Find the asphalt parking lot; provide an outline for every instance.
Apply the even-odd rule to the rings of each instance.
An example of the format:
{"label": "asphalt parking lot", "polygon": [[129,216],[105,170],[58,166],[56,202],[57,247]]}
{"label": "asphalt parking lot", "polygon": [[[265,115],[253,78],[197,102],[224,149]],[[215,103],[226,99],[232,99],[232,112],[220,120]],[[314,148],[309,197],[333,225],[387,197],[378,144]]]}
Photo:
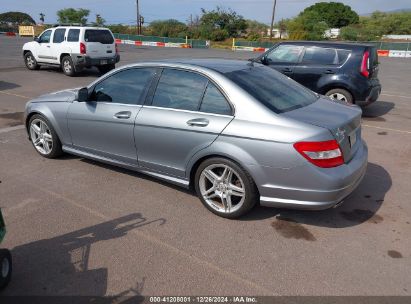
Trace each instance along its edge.
{"label": "asphalt parking lot", "polygon": [[[11,249],[14,260],[13,278],[4,295],[298,295],[411,295],[411,80],[411,59],[382,58],[379,75],[383,88],[379,101],[364,110],[362,135],[369,147],[369,164],[367,174],[357,190],[340,207],[323,211],[295,211],[258,207],[240,220],[227,220],[216,216],[206,210],[192,193],[140,174],[68,155],[60,159],[51,160],[40,157],[30,144],[20,122],[25,103],[31,98],[47,92],[86,85],[98,77],[97,70],[86,71],[78,77],[71,78],[54,68],[43,68],[38,71],[30,71],[25,68],[21,54],[21,46],[27,39],[0,36],[0,201],[7,223],[8,233],[2,246]],[[204,57],[249,58],[257,54],[218,50],[149,48],[120,45],[122,64],[143,60],[177,57]]]}

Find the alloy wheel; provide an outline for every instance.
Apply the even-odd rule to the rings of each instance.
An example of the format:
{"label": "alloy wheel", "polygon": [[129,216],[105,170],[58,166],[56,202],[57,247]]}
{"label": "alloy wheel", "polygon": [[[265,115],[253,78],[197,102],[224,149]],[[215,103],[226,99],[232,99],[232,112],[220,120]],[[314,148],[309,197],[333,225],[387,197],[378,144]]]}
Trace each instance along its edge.
{"label": "alloy wheel", "polygon": [[31,123],[30,128],[30,132],[31,140],[34,146],[39,153],[45,155],[49,154],[52,151],[53,147],[53,141],[50,129],[44,121],[40,119],[34,119]]}
{"label": "alloy wheel", "polygon": [[332,99],[339,100],[347,102],[347,100],[346,96],[340,93],[333,93],[328,96],[332,98]]}
{"label": "alloy wheel", "polygon": [[71,73],[72,69],[72,68],[71,64],[69,60],[65,60],[63,63],[63,68],[66,73]]}
{"label": "alloy wheel", "polygon": [[234,169],[227,165],[223,164],[213,164],[206,167],[201,173],[199,180],[199,186],[200,192],[205,202],[212,208],[221,213],[233,213],[240,209],[244,203],[246,194],[244,183],[239,174]]}

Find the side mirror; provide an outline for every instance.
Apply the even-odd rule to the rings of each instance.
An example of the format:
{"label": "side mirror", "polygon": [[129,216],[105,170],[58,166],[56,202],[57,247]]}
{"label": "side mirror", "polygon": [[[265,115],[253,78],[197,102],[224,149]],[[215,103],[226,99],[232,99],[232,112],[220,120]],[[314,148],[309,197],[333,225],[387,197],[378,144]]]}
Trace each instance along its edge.
{"label": "side mirror", "polygon": [[78,91],[77,100],[80,102],[87,102],[88,100],[89,95],[88,90],[85,86],[84,88],[82,88]]}
{"label": "side mirror", "polygon": [[261,63],[265,65],[267,64],[267,58],[264,54],[260,59]]}
{"label": "side mirror", "polygon": [[39,43],[40,43],[40,41],[39,37],[35,36],[33,40]]}

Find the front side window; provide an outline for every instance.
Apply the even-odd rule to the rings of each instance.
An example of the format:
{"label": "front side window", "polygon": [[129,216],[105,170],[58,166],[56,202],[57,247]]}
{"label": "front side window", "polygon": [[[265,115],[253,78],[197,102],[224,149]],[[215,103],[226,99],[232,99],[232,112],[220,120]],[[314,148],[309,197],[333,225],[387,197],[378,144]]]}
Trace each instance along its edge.
{"label": "front side window", "polygon": [[114,43],[114,39],[110,31],[108,30],[95,30],[93,30],[89,29],[85,30],[84,38],[86,42],[98,42],[104,44],[112,44]]}
{"label": "front side window", "polygon": [[155,92],[152,104],[153,106],[178,109],[196,111],[198,109],[202,95],[203,97],[204,90],[208,80],[204,77],[196,73],[186,71],[169,69],[164,69]]}
{"label": "front side window", "polygon": [[293,80],[270,68],[263,66],[257,66],[247,69],[234,71],[224,74],[227,77],[265,106],[276,113],[280,113],[289,111],[303,107],[313,103],[318,100],[318,96],[313,92]]}
{"label": "front side window", "polygon": [[303,48],[302,46],[290,45],[280,45],[269,53],[266,58],[270,62],[274,63],[278,62],[287,63],[297,63],[300,57]]}
{"label": "front side window", "polygon": [[338,64],[338,59],[336,50],[331,48],[313,47],[308,47],[310,48],[306,48],[302,61],[303,64],[312,64],[327,65]]}
{"label": "front side window", "polygon": [[70,29],[67,36],[67,41],[70,42],[78,42],[79,40],[80,29]]}
{"label": "front side window", "polygon": [[48,30],[44,32],[39,38],[39,42],[44,43],[48,43],[50,42],[50,38],[51,36],[52,30]]}
{"label": "front side window", "polygon": [[64,41],[64,37],[66,29],[64,28],[59,28],[54,31],[53,39],[53,43],[60,43]]}
{"label": "front side window", "polygon": [[103,102],[112,102],[126,104],[144,104],[144,97],[147,90],[155,73],[155,69],[149,68],[137,68],[135,69],[130,69],[119,72],[103,80],[96,85],[90,98],[92,101]]}
{"label": "front side window", "polygon": [[212,113],[217,114],[228,115],[232,115],[232,110],[223,94],[219,90],[215,85],[209,82],[202,101],[200,109],[201,112]]}

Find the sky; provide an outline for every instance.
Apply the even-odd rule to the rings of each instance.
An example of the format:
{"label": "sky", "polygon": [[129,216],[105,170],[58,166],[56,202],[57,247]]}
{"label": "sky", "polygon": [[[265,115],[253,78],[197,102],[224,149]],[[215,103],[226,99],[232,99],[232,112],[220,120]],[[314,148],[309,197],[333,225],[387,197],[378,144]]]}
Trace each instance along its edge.
{"label": "sky", "polygon": [[[0,0],[0,13],[8,11],[21,11],[30,14],[38,23],[40,12],[45,13],[45,23],[53,23],[57,22],[56,12],[60,9],[69,7],[90,9],[89,22],[94,21],[96,14],[100,14],[105,19],[107,24],[121,23],[126,24],[135,24],[136,14],[136,0]],[[168,19],[172,18],[185,22],[189,21],[190,15],[200,15],[202,7],[208,10],[219,6],[232,9],[247,19],[253,19],[268,24],[270,23],[273,4],[273,0],[139,0],[141,13],[147,22],[160,19]],[[372,12],[376,10],[387,11],[406,8],[411,8],[411,0],[334,0],[334,2],[341,2],[351,6],[358,14],[363,15]],[[277,0],[277,5],[275,17],[276,22],[283,18],[289,18],[295,16],[305,8],[319,1],[311,0]]]}

